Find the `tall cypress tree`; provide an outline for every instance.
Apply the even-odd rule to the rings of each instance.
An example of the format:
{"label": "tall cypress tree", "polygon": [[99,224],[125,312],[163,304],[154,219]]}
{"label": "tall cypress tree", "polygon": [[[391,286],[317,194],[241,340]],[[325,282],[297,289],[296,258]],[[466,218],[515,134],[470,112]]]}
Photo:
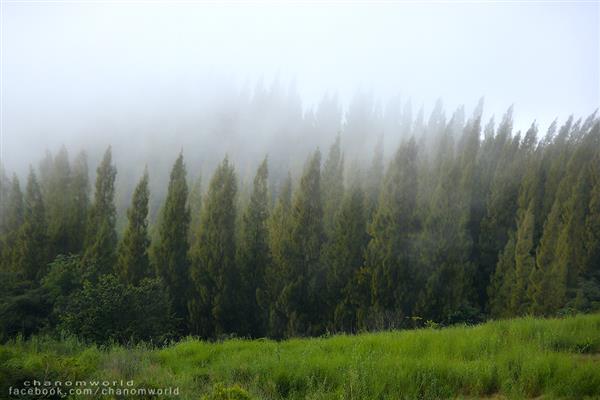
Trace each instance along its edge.
{"label": "tall cypress tree", "polygon": [[[562,226],[555,255],[555,263],[553,267],[557,275],[563,277],[566,283],[564,305],[571,308],[579,306],[575,304],[581,301],[577,297],[582,297],[581,286],[581,279],[588,272],[587,259],[589,245],[586,242],[586,220],[591,211],[589,207],[594,183],[594,168],[598,168],[598,148],[600,148],[600,127],[597,123],[595,128],[588,132],[579,132],[579,141],[577,141],[578,135],[574,135],[577,147],[572,156],[564,180],[570,182],[569,197],[565,201],[561,218]],[[563,182],[562,181],[559,190],[562,190]]]}
{"label": "tall cypress tree", "polygon": [[148,204],[149,200],[148,175],[147,168],[134,191],[131,205],[127,212],[128,224],[121,242],[118,249],[117,270],[119,276],[126,283],[137,285],[144,277],[148,277],[152,275],[150,268],[148,252],[150,242],[148,232]]}
{"label": "tall cypress tree", "polygon": [[[68,254],[71,250],[69,244],[70,239],[69,224],[69,220],[72,215],[70,200],[71,169],[67,149],[63,145],[59,151],[51,162],[50,170],[47,172],[47,177],[44,188],[44,195],[47,206],[48,232],[51,248],[50,250],[53,257],[59,254]],[[86,235],[79,232],[79,238]]]}
{"label": "tall cypress tree", "polygon": [[560,206],[557,201],[552,209],[548,218],[544,225],[544,232],[539,246],[537,250],[535,269],[532,271],[529,284],[528,295],[530,303],[530,311],[537,315],[548,315],[558,310],[564,300],[563,296],[564,292],[555,292],[555,288],[565,288],[567,283],[558,276],[554,276],[557,271],[552,268],[555,255],[555,250],[558,243],[561,225],[559,220],[560,210]]}
{"label": "tall cypress tree", "polygon": [[582,168],[577,179],[572,188],[570,196],[565,205],[562,228],[559,237],[558,245],[556,249],[554,269],[559,276],[564,276],[565,286],[565,304],[569,301],[575,299],[579,277],[586,271],[586,230],[585,223],[588,212],[591,187],[589,168]]}
{"label": "tall cypress tree", "polygon": [[187,206],[188,190],[186,179],[186,170],[182,154],[180,154],[172,167],[167,195],[158,224],[158,240],[152,252],[154,266],[158,277],[162,279],[167,288],[173,304],[173,310],[180,323],[180,330],[185,327],[188,314],[187,309],[187,297],[189,293],[189,261],[188,257],[189,245],[188,238],[189,232],[190,214]]}
{"label": "tall cypress tree", "polygon": [[365,198],[368,222],[370,222],[377,206],[378,202],[384,175],[384,158],[383,137],[380,136],[376,145],[370,167],[368,171],[367,181],[365,190],[366,194]]}
{"label": "tall cypress tree", "polygon": [[192,329],[197,333],[205,337],[235,332],[239,317],[239,304],[243,300],[239,288],[239,278],[235,262],[235,233],[237,184],[234,169],[226,157],[219,166],[212,177],[204,203],[198,240],[194,243],[190,253],[192,262],[191,275],[197,293],[195,298],[190,302],[190,314]]}
{"label": "tall cypress tree", "polygon": [[[431,206],[425,221],[422,239],[423,246],[421,257],[423,264],[421,275],[425,286],[424,291],[420,296],[417,313],[429,319],[439,320],[470,319],[476,317],[475,299],[473,287],[475,269],[472,261],[473,245],[477,222],[474,218],[474,195],[476,158],[479,147],[479,124],[480,112],[476,110],[475,115],[465,128],[459,143],[456,159],[446,156],[444,162],[439,169],[439,180],[432,196]],[[447,135],[450,136],[452,124],[449,124]]]}
{"label": "tall cypress tree", "polygon": [[527,295],[529,280],[532,273],[535,267],[535,249],[534,245],[535,225],[534,204],[533,200],[518,225],[515,247],[514,258],[514,276],[512,284],[509,308],[511,315],[523,315],[529,308],[529,303]]}
{"label": "tall cypress tree", "polygon": [[116,260],[117,235],[115,230],[116,216],[116,211],[114,203],[114,196],[115,190],[114,185],[117,171],[115,167],[112,163],[112,154],[110,146],[106,151],[97,171],[95,187],[94,200],[89,214],[84,261],[94,266],[94,274],[106,274],[114,271]]}
{"label": "tall cypress tree", "polygon": [[17,272],[21,274],[25,279],[33,281],[38,280],[45,274],[46,268],[48,261],[48,253],[47,228],[44,205],[40,188],[33,169],[30,169],[24,201],[24,223],[20,229],[19,234],[15,248],[15,267]]}
{"label": "tall cypress tree", "polygon": [[21,188],[19,180],[16,174],[13,174],[10,191],[9,190],[7,205],[6,232],[9,235],[16,235],[23,222],[24,216],[23,194]]}
{"label": "tall cypress tree", "polygon": [[514,232],[510,232],[508,241],[505,247],[499,257],[497,265],[491,278],[488,290],[489,301],[488,308],[491,316],[496,318],[501,317],[506,317],[510,316],[510,309],[511,292],[514,284],[515,276],[515,237]]}
{"label": "tall cypress tree", "polygon": [[481,179],[489,182],[489,190],[486,194],[486,212],[480,224],[477,257],[479,266],[476,281],[476,286],[482,303],[486,301],[486,290],[497,263],[499,255],[507,244],[509,232],[514,231],[515,227],[514,215],[517,209],[517,203],[522,166],[514,162],[519,146],[519,140],[513,140],[512,133],[512,107],[510,107],[503,117],[495,136],[485,141],[482,150],[486,161],[479,162],[485,174]]}
{"label": "tall cypress tree", "polygon": [[190,211],[190,234],[189,243],[195,243],[198,237],[201,225],[200,220],[202,208],[202,176],[200,173],[194,182],[189,194],[188,204]]}
{"label": "tall cypress tree", "polygon": [[82,151],[78,155],[75,160],[72,167],[69,191],[70,201],[71,205],[67,214],[70,218],[69,223],[68,248],[69,252],[75,253],[79,253],[83,250],[86,227],[86,223],[88,219],[89,205],[89,176],[86,153]]}
{"label": "tall cypress tree", "polygon": [[366,214],[363,190],[358,186],[354,186],[344,197],[340,209],[335,218],[332,239],[325,245],[323,253],[327,268],[327,304],[330,310],[329,318],[331,327],[335,330],[353,332],[358,329],[359,309],[365,306],[365,297],[369,300],[361,291],[362,287],[356,284],[357,275],[364,262],[364,254],[369,238],[366,228]]}
{"label": "tall cypress tree", "polygon": [[243,297],[241,305],[242,309],[240,325],[240,333],[254,336],[263,335],[266,329],[267,316],[261,312],[257,299],[257,294],[265,290],[265,271],[269,269],[271,262],[268,239],[269,200],[268,187],[268,168],[266,157],[258,168],[253,184],[253,188],[249,203],[242,218],[241,235],[237,255],[237,261],[240,271],[241,282],[240,287]]}
{"label": "tall cypress tree", "polygon": [[318,334],[323,332],[325,323],[321,308],[323,303],[325,282],[323,269],[320,262],[321,248],[324,240],[322,204],[320,175],[321,153],[317,150],[311,157],[306,165],[298,188],[295,193],[291,209],[290,232],[290,244],[289,251],[283,261],[283,271],[284,283],[277,302],[284,318],[285,333],[289,336],[312,334]]}
{"label": "tall cypress tree", "polygon": [[419,224],[416,212],[416,199],[418,187],[417,176],[417,149],[415,140],[412,138],[400,146],[389,167],[379,199],[379,204],[369,228],[371,239],[367,248],[365,265],[372,275],[372,301],[375,311],[384,325],[398,325],[403,317],[411,314],[414,300],[412,281],[416,272],[411,268],[414,264],[414,250],[413,245]]}
{"label": "tall cypress tree", "polygon": [[279,338],[283,337],[286,328],[285,309],[279,298],[288,277],[288,262],[291,258],[292,243],[291,238],[291,208],[292,188],[291,177],[289,173],[280,189],[276,204],[268,221],[268,240],[271,262],[266,266],[265,275],[265,288],[257,290],[257,300],[267,321],[267,332],[269,336]]}
{"label": "tall cypress tree", "polygon": [[546,147],[543,163],[543,167],[545,171],[544,199],[543,204],[543,215],[546,219],[550,214],[559,191],[560,184],[565,176],[571,153],[573,149],[569,144],[569,136],[571,135],[573,127],[573,118],[571,115],[567,120],[560,128],[555,136],[554,130],[555,126],[551,126],[544,140]]}
{"label": "tall cypress tree", "polygon": [[341,138],[339,133],[335,141],[331,146],[323,170],[322,181],[323,224],[326,235],[331,236],[334,228],[334,220],[336,212],[342,200],[344,191],[343,178],[343,173],[344,161],[341,149]]}
{"label": "tall cypress tree", "polygon": [[510,238],[506,245],[503,253],[497,264],[493,279],[502,279],[502,282],[492,282],[489,294],[497,298],[490,299],[490,303],[494,303],[493,316],[521,315],[527,312],[530,307],[529,285],[531,276],[535,268],[535,250],[537,246],[540,225],[538,221],[542,198],[543,182],[540,178],[539,161],[541,151],[536,150],[537,127],[534,122],[527,132],[521,145],[519,157],[523,157],[523,165],[527,167],[520,186],[517,203],[518,207],[516,214],[516,235]]}
{"label": "tall cypress tree", "polygon": [[16,174],[13,174],[7,201],[6,209],[5,230],[2,240],[3,244],[1,249],[2,251],[0,261],[3,265],[5,270],[9,269],[15,271],[14,264],[16,254],[15,247],[19,232],[24,220],[24,211],[23,196],[19,180]]}

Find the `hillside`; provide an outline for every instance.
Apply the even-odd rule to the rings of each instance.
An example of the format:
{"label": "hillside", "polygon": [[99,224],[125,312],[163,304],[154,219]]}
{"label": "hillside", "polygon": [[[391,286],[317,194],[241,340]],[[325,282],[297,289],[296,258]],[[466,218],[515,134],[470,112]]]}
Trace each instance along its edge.
{"label": "hillside", "polygon": [[[518,398],[600,398],[600,314],[555,319],[527,318],[490,322],[478,326],[386,332],[351,336],[346,335],[308,339],[292,339],[284,341],[234,339],[213,343],[190,339],[158,349],[140,345],[130,348],[119,346],[105,347],[87,346],[74,339],[57,340],[38,337],[25,341],[15,340],[0,347],[2,397],[6,398],[10,386],[17,387],[27,380],[86,380],[117,380],[115,388],[129,389],[178,388],[180,399],[256,399],[351,399]],[[130,398],[152,398],[137,394]]]}

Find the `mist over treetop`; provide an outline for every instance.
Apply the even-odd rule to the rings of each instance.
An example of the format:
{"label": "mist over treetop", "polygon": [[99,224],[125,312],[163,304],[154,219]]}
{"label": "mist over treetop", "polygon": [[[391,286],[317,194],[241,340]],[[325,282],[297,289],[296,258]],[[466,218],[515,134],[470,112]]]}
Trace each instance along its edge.
{"label": "mist over treetop", "polygon": [[[47,147],[54,153],[62,143],[73,149],[83,147],[98,158],[109,143],[126,154],[147,156],[154,144],[174,156],[182,147],[206,159],[212,156],[239,151],[271,152],[263,145],[273,134],[295,143],[295,131],[302,130],[294,113],[316,113],[325,93],[335,96],[344,116],[361,97],[384,113],[399,92],[404,102],[411,97],[415,116],[423,103],[428,116],[439,96],[444,99],[448,113],[465,103],[469,115],[481,96],[487,98],[485,121],[493,114],[499,117],[510,104],[515,104],[515,127],[524,131],[535,118],[544,132],[555,117],[564,122],[570,114],[587,115],[599,106],[597,3],[535,4],[406,4],[349,4],[342,7],[331,4],[273,4],[139,3],[17,4],[3,4],[2,71],[3,122],[2,161],[7,168],[26,174],[28,160],[39,157]],[[237,116],[253,112],[269,115],[248,124]],[[253,109],[243,108],[243,103],[256,96],[262,99]],[[323,143],[328,144],[336,133],[334,125]],[[232,132],[243,132],[241,141]],[[205,138],[196,144],[195,137]],[[392,131],[386,137],[397,137]]]}

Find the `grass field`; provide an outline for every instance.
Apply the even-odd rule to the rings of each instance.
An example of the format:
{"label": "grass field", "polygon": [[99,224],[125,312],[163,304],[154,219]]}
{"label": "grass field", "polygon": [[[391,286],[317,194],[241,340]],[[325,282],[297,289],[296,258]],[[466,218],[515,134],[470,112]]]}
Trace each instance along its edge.
{"label": "grass field", "polygon": [[[2,397],[7,398],[10,386],[17,387],[27,380],[133,380],[136,388],[179,387],[179,399],[375,399],[508,398],[600,398],[600,314],[556,319],[539,319],[529,318],[492,322],[473,327],[458,327],[293,340],[278,342],[267,340],[229,340],[216,344],[189,339],[161,349],[151,349],[147,346],[99,348],[85,345],[73,339],[60,341],[44,338],[35,338],[25,341],[16,340],[0,347]],[[130,398],[148,398],[137,395]]]}

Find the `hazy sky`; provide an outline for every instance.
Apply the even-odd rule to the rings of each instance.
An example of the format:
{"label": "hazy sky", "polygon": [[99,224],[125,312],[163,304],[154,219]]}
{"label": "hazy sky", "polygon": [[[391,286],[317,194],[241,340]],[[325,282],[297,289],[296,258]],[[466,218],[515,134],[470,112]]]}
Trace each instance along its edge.
{"label": "hazy sky", "polygon": [[600,35],[598,2],[550,2],[438,3],[296,3],[287,5],[274,3],[226,4],[183,2],[36,2],[2,1],[2,157],[8,169],[26,157],[40,158],[43,147],[85,139],[86,131],[100,117],[135,109],[137,118],[143,118],[145,108],[172,99],[192,99],[198,95],[209,96],[221,87],[238,88],[262,78],[267,84],[277,77],[283,82],[294,81],[306,106],[317,102],[325,92],[337,92],[345,104],[358,89],[369,90],[382,100],[398,93],[430,111],[436,98],[441,97],[449,110],[462,103],[470,110],[481,96],[485,96],[487,113],[500,114],[514,102],[517,126],[523,128],[536,118],[543,130],[554,117],[565,118],[570,114],[587,115],[600,105],[599,59]]}

